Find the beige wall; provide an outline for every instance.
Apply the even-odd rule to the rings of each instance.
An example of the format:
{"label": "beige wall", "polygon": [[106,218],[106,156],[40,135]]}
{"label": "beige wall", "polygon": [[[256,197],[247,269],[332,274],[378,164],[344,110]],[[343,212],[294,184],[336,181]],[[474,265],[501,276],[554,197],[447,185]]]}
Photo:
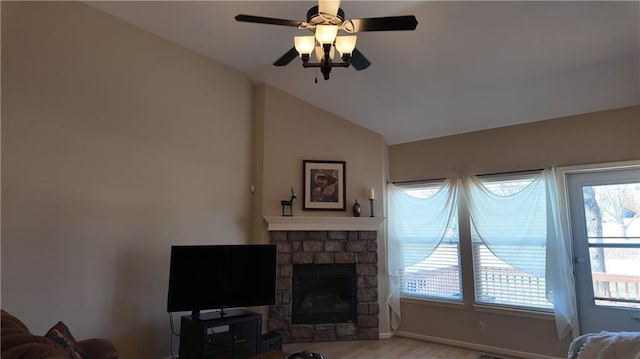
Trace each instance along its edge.
{"label": "beige wall", "polygon": [[390,180],[397,181],[432,179],[469,174],[481,174],[542,168],[552,166],[563,166],[640,159],[640,106],[635,106],[556,119],[432,139],[397,145],[389,146],[390,166]]}
{"label": "beige wall", "polygon": [[77,337],[104,336],[114,340],[123,358],[161,358],[169,356],[169,327],[166,305],[170,244],[244,243],[249,241],[251,160],[252,86],[243,74],[134,27],[79,2],[17,3],[2,1],[2,223],[1,306],[24,320],[34,333],[43,334],[58,321],[63,320]]}
{"label": "beige wall", "polygon": [[[548,167],[640,159],[640,106],[636,106],[557,119],[470,133],[404,144],[389,146],[390,180],[397,181],[432,179],[463,175],[483,174],[543,168]],[[433,337],[510,349],[516,351],[564,357],[568,348],[569,338],[561,341],[556,338],[554,320],[517,316],[504,311],[490,312],[474,309],[472,296],[467,296],[464,307],[437,306],[423,302],[405,300],[402,304],[403,320],[399,329],[403,334],[421,338]],[[485,321],[486,331],[478,331],[478,320]],[[470,251],[469,245],[463,245],[461,251]],[[463,267],[470,268],[472,263],[462,263]],[[465,286],[465,292],[473,291],[469,286]]]}
{"label": "beige wall", "polygon": [[[289,198],[290,189],[292,185],[299,197],[294,206],[294,216],[351,216],[351,211],[302,211],[302,160],[331,160],[346,161],[346,205],[350,208],[356,197],[363,206],[364,215],[369,215],[368,206],[365,200],[367,188],[374,188],[377,193],[382,193],[385,176],[383,162],[386,144],[380,135],[329,113],[270,86],[264,85],[257,88],[265,93],[256,96],[264,96],[263,174],[263,187],[268,190],[263,193],[263,215],[281,215],[280,201]],[[375,206],[378,213],[382,210],[382,201],[376,201]]]}
{"label": "beige wall", "polygon": [[[298,198],[294,205],[293,216],[334,216],[338,217],[351,216],[351,207],[356,197],[362,205],[363,216],[369,215],[368,201],[365,201],[367,188],[374,188],[379,200],[375,201],[375,212],[377,216],[382,216],[386,171],[386,144],[380,135],[322,110],[268,85],[257,86],[255,98],[259,104],[255,107],[262,109],[257,118],[260,123],[257,127],[263,130],[262,155],[254,165],[262,168],[262,182],[257,191],[260,197],[262,215],[281,215],[280,201],[289,198],[290,186],[294,187]],[[303,160],[337,160],[346,162],[346,211],[302,211]],[[380,298],[382,299],[386,290],[386,268],[384,246],[385,239],[383,230],[378,232],[378,240]],[[388,317],[385,304],[381,301],[380,332],[388,332]],[[263,241],[268,242],[266,222],[256,223],[261,226]]]}

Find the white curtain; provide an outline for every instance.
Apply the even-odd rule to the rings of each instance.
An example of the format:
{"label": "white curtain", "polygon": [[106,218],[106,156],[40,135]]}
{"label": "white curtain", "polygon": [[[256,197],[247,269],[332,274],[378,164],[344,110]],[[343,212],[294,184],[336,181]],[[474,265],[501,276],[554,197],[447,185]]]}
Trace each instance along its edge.
{"label": "white curtain", "polygon": [[[475,177],[463,179],[463,192],[468,204],[472,224],[483,243],[500,259],[514,267],[537,276],[545,276],[547,299],[553,304],[558,336],[562,338],[573,328],[577,331],[577,317],[573,279],[572,262],[569,253],[568,240],[564,235],[560,224],[557,188],[553,169],[547,169],[522,191],[506,196],[496,195],[489,190]],[[546,255],[544,270],[538,265],[532,265],[530,259],[519,254],[518,247],[524,252],[532,246],[544,247]]]}
{"label": "white curtain", "polygon": [[547,188],[547,224],[546,273],[545,277],[546,281],[547,299],[554,304],[554,310],[557,333],[560,340],[572,331],[574,339],[579,335],[577,313],[576,297],[570,243],[570,238],[565,235],[561,222],[559,210],[558,188],[555,170],[549,169],[543,172],[542,176],[545,180]]}
{"label": "white curtain", "polygon": [[[394,330],[399,327],[401,318],[399,294],[400,280],[400,272],[407,266],[417,264],[432,254],[441,242],[450,224],[457,205],[457,186],[455,181],[447,180],[436,193],[427,198],[421,198],[413,197],[392,184],[388,184],[388,247],[389,293],[387,301],[391,309],[391,325]],[[411,250],[406,249],[410,246]]]}
{"label": "white curtain", "polygon": [[542,178],[538,177],[530,184],[519,192],[505,196],[496,194],[485,187],[477,177],[468,177],[463,180],[465,197],[468,205],[472,225],[482,241],[494,255],[506,263],[524,272],[540,277],[544,276],[544,268],[527,256],[519,255],[527,252],[533,247],[543,248],[545,245],[547,228],[546,223],[546,207],[545,184]]}

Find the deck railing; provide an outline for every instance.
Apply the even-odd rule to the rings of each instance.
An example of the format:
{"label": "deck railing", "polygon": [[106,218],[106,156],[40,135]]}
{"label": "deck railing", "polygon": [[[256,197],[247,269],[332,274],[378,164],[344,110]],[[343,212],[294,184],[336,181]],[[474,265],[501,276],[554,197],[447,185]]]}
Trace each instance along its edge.
{"label": "deck railing", "polygon": [[542,308],[548,308],[552,305],[546,300],[546,283],[544,277],[539,277],[525,272],[510,268],[492,267],[481,267],[477,274],[476,286],[477,298],[477,302],[488,303],[494,303],[520,306],[518,305]]}
{"label": "deck railing", "polygon": [[[548,307],[549,303],[545,299],[546,288],[544,279],[517,270],[495,267],[482,267],[479,275],[481,283],[477,283],[478,299],[482,302],[508,303],[518,305],[541,307]],[[433,270],[424,270],[416,272],[403,274],[406,292],[441,297],[455,297],[459,300],[459,280],[457,267],[452,267]],[[594,291],[596,297],[613,299],[603,304],[630,307],[640,307],[640,303],[628,302],[640,300],[640,276],[600,273],[593,273]],[[627,302],[614,302],[616,299],[623,299]]]}
{"label": "deck railing", "polygon": [[593,272],[592,274],[595,297],[602,298],[613,299],[610,301],[605,301],[601,304],[640,308],[640,280],[640,276]]}

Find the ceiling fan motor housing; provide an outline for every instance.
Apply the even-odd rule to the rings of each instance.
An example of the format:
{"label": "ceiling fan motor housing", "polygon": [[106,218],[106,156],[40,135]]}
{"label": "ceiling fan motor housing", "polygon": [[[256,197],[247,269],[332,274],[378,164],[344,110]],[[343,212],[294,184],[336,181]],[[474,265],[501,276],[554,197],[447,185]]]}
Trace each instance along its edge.
{"label": "ceiling fan motor housing", "polygon": [[340,25],[344,21],[345,15],[343,9],[339,8],[336,15],[331,14],[327,13],[319,13],[319,6],[314,6],[308,10],[307,15],[307,23],[313,26],[322,24],[323,25]]}

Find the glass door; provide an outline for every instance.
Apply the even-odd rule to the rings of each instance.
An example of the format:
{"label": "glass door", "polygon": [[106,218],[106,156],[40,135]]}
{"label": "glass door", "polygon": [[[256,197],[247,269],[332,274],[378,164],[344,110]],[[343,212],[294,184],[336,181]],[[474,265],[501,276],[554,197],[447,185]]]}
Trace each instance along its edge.
{"label": "glass door", "polygon": [[576,288],[581,333],[598,332],[602,330],[615,331],[640,331],[640,169],[627,169],[567,174],[567,189],[569,193],[569,205],[575,266]]}

